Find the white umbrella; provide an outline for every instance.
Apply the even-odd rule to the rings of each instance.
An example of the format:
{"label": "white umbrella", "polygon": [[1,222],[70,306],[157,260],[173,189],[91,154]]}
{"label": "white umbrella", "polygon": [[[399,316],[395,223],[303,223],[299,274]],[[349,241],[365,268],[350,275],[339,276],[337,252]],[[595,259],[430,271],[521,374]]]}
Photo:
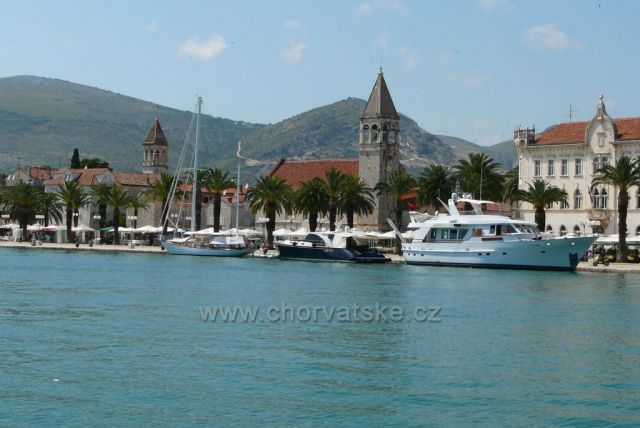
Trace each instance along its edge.
{"label": "white umbrella", "polygon": [[27,230],[27,231],[31,232],[40,231],[42,228],[42,226],[38,224],[34,224],[32,225],[28,225]]}
{"label": "white umbrella", "polygon": [[619,236],[618,234],[614,234],[604,237],[604,236],[597,239],[596,242],[598,244],[617,244],[618,242]]}
{"label": "white umbrella", "polygon": [[130,233],[135,232],[135,228],[121,227],[118,229],[119,233]]}
{"label": "white umbrella", "polygon": [[77,226],[72,228],[72,231],[75,232],[95,232],[95,229],[92,228],[88,226],[81,224]]}
{"label": "white umbrella", "polygon": [[239,233],[243,236],[258,236],[262,235],[262,233],[256,230],[252,229],[240,229]]}
{"label": "white umbrella", "polygon": [[291,235],[298,237],[302,237],[302,238],[306,237],[309,232],[305,228],[301,227],[296,230],[292,232],[291,231]]}
{"label": "white umbrella", "polygon": [[20,227],[18,224],[11,223],[4,225],[0,225],[0,229],[19,229]]}
{"label": "white umbrella", "polygon": [[158,233],[162,231],[162,228],[156,227],[149,225],[147,225],[133,230],[133,232],[138,233]]}
{"label": "white umbrella", "polygon": [[193,235],[191,234],[199,235],[210,235],[214,234],[214,230],[211,226],[210,228],[203,229],[196,231],[192,232],[188,232],[184,233],[187,235]]}
{"label": "white umbrella", "polygon": [[282,237],[287,236],[292,234],[292,231],[284,228],[282,228],[274,231],[273,234],[274,237]]}
{"label": "white umbrella", "polygon": [[376,237],[378,238],[376,239],[383,240],[395,239],[396,235],[394,231],[388,231],[388,232],[380,234]]}

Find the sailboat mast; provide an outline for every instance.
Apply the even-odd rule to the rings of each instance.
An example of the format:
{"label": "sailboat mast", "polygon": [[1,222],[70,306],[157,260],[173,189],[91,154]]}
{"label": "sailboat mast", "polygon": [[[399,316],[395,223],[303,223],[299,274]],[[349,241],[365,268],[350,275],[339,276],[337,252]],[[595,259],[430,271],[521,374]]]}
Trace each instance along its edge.
{"label": "sailboat mast", "polygon": [[237,177],[236,198],[236,215],[235,224],[236,232],[236,236],[238,236],[239,232],[239,224],[240,192],[241,187],[240,182],[240,170],[241,164],[239,160],[237,168]]}
{"label": "sailboat mast", "polygon": [[198,96],[197,105],[196,127],[195,138],[194,152],[193,175],[192,198],[191,221],[191,226],[190,228],[191,232],[195,232],[196,222],[196,217],[197,201],[196,199],[198,187],[198,149],[199,127],[199,122],[202,102],[202,98]]}

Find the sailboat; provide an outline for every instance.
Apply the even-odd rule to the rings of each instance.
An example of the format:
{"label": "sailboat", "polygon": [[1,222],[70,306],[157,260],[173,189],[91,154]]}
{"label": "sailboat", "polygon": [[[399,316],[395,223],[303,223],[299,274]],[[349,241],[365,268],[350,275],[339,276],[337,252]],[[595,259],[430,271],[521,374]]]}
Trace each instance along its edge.
{"label": "sailboat", "polygon": [[[192,177],[192,184],[190,230],[186,238],[174,238],[170,240],[162,239],[162,245],[169,254],[176,255],[184,255],[230,257],[240,257],[248,254],[252,251],[247,246],[243,237],[239,235],[240,173],[240,162],[238,163],[237,186],[235,198],[236,212],[236,222],[235,235],[231,236],[215,232],[211,229],[196,230],[196,209],[198,209],[196,202],[198,174],[198,152],[199,122],[202,104],[202,98],[198,97],[195,115],[195,141],[193,151],[193,159],[191,168],[189,168],[188,179]],[[172,184],[170,195],[167,204],[163,209],[163,213],[171,213],[176,197],[180,173],[182,169],[191,131],[193,124],[193,117],[179,159],[176,175]],[[172,222],[171,217],[175,218],[174,230],[178,230],[184,203],[184,193],[177,213],[166,215],[165,226]]]}

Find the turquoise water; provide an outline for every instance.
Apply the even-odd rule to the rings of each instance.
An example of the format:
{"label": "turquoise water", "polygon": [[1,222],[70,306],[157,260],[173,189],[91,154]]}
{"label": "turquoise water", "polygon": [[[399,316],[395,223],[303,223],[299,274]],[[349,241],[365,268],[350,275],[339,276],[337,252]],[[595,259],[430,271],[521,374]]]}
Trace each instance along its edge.
{"label": "turquoise water", "polygon": [[[368,266],[242,259],[218,259],[170,256],[0,249],[0,426],[319,426],[460,426],[469,425],[508,426],[575,425],[581,426],[640,425],[640,276],[627,275],[551,273],[395,266]],[[406,315],[403,321],[270,321],[262,311],[256,322],[203,322],[201,307],[220,305],[252,305],[265,312],[269,307],[339,308],[356,303],[368,307],[379,305],[402,308]],[[414,318],[414,307],[442,308],[435,320],[420,322]]]}

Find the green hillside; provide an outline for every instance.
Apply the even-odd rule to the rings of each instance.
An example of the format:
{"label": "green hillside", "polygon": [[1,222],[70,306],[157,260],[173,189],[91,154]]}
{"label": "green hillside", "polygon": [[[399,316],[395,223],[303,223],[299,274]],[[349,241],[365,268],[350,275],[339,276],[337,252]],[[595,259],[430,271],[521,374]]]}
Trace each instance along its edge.
{"label": "green hillside", "polygon": [[[81,157],[96,157],[106,159],[116,169],[132,171],[140,170],[142,145],[158,108],[159,119],[171,145],[170,164],[175,165],[192,113],[173,109],[103,90],[54,79],[26,76],[0,79],[0,170],[8,171],[19,164],[67,166],[74,147],[80,148]],[[355,98],[349,98],[330,105],[314,109],[272,125],[255,124],[202,115],[201,120],[201,165],[231,168],[236,164],[235,151],[238,140],[243,142],[242,154],[248,158],[245,177],[249,178],[268,171],[279,159],[349,158],[357,156],[358,122],[366,101]],[[502,150],[498,146],[482,147],[458,138],[430,134],[408,117],[401,115],[402,142],[401,151],[403,165],[413,172],[433,162],[451,163],[473,151],[501,154],[497,160],[505,164],[515,159],[514,150]]]}

